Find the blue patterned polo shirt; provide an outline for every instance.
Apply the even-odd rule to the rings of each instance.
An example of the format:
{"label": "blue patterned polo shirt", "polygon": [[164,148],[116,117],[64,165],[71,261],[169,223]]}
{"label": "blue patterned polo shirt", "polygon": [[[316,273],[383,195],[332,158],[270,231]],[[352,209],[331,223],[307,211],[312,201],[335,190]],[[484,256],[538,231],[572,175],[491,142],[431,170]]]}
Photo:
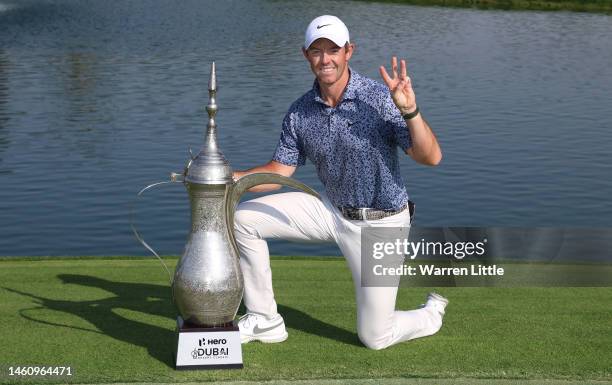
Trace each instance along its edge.
{"label": "blue patterned polo shirt", "polygon": [[325,187],[327,195],[333,205],[356,208],[397,209],[407,203],[408,195],[400,174],[397,147],[405,151],[411,146],[411,138],[405,122],[392,100],[388,87],[371,79],[361,76],[351,69],[349,82],[341,100],[335,108],[330,107],[322,100],[316,78],[313,88],[292,104],[284,119],[280,139],[272,160],[291,166],[304,165],[307,158],[315,165],[319,177]]}

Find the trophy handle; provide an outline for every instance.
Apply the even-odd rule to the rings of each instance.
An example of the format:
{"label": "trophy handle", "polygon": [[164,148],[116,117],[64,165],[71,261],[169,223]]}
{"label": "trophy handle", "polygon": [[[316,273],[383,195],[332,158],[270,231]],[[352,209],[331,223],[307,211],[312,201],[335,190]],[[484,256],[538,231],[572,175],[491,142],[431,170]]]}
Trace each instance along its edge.
{"label": "trophy handle", "polygon": [[226,217],[229,235],[232,245],[238,253],[238,248],[234,234],[234,216],[236,208],[244,192],[255,186],[263,184],[281,184],[307,193],[321,199],[319,193],[303,183],[291,178],[272,173],[253,173],[240,178],[237,182],[229,187],[226,191]]}
{"label": "trophy handle", "polygon": [[160,185],[172,183],[183,182],[183,174],[175,173],[171,173],[170,180],[154,183],[143,188],[137,195],[134,201],[131,202],[130,207],[130,225],[134,235],[138,241],[158,259],[168,274],[171,286],[172,286],[173,280],[172,274],[163,260],[153,248],[145,241],[137,230],[134,223],[135,213],[135,206],[136,202],[142,195],[146,191]]}

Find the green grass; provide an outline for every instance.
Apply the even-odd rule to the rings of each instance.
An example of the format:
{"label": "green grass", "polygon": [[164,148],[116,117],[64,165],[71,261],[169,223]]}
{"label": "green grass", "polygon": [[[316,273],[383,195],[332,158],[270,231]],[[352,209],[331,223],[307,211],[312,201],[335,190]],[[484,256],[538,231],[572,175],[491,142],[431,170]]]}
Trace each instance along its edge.
{"label": "green grass", "polygon": [[379,2],[398,3],[415,5],[459,7],[466,8],[491,9],[516,10],[553,11],[564,11],[585,12],[604,13],[608,14],[612,13],[612,1],[608,0],[376,0]]}
{"label": "green grass", "polygon": [[[612,288],[439,288],[440,292],[450,299],[444,326],[438,335],[397,345],[381,351],[368,350],[360,344],[355,331],[355,306],[350,274],[341,259],[275,259],[272,264],[279,310],[285,318],[290,336],[285,343],[270,345],[254,343],[243,346],[245,369],[220,371],[175,371],[172,367],[172,352],[175,342],[175,311],[171,303],[166,274],[155,260],[131,259],[66,259],[62,260],[0,260],[0,383],[119,383],[123,382],[160,383],[226,381],[305,380],[298,383],[327,385],[343,383],[362,384],[380,383],[381,379],[394,384],[540,384],[611,383],[612,341]],[[16,379],[6,376],[9,365],[71,365],[75,374],[72,378]],[[397,307],[404,309],[416,308],[430,289],[401,287]],[[173,267],[177,259],[167,259]]]}

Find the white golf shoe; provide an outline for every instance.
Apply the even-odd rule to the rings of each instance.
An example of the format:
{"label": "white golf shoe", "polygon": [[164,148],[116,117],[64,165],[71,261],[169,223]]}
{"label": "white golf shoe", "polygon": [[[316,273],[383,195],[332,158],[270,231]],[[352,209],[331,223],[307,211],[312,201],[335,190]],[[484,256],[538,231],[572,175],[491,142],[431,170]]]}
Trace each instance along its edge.
{"label": "white golf shoe", "polygon": [[243,344],[253,341],[260,341],[264,343],[276,343],[285,341],[288,337],[283,318],[279,313],[270,319],[260,314],[252,313],[247,313],[239,319],[238,326],[240,331],[241,341]]}
{"label": "white golf shoe", "polygon": [[428,308],[432,308],[436,310],[442,317],[445,313],[445,309],[449,302],[446,298],[434,292],[430,292],[427,297],[426,302],[422,307]]}

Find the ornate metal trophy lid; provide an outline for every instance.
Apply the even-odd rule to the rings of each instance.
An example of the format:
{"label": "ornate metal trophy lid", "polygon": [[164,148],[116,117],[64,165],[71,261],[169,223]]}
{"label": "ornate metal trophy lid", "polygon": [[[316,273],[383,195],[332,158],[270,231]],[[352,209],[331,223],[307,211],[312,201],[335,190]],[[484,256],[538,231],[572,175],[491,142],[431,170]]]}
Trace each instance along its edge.
{"label": "ornate metal trophy lid", "polygon": [[229,163],[218,148],[217,143],[217,128],[215,120],[215,116],[217,111],[216,96],[216,80],[215,63],[213,62],[211,66],[211,70],[209,82],[209,102],[206,108],[209,118],[206,133],[204,145],[200,151],[188,164],[185,175],[185,181],[189,183],[202,184],[227,184],[233,182],[233,173]]}

